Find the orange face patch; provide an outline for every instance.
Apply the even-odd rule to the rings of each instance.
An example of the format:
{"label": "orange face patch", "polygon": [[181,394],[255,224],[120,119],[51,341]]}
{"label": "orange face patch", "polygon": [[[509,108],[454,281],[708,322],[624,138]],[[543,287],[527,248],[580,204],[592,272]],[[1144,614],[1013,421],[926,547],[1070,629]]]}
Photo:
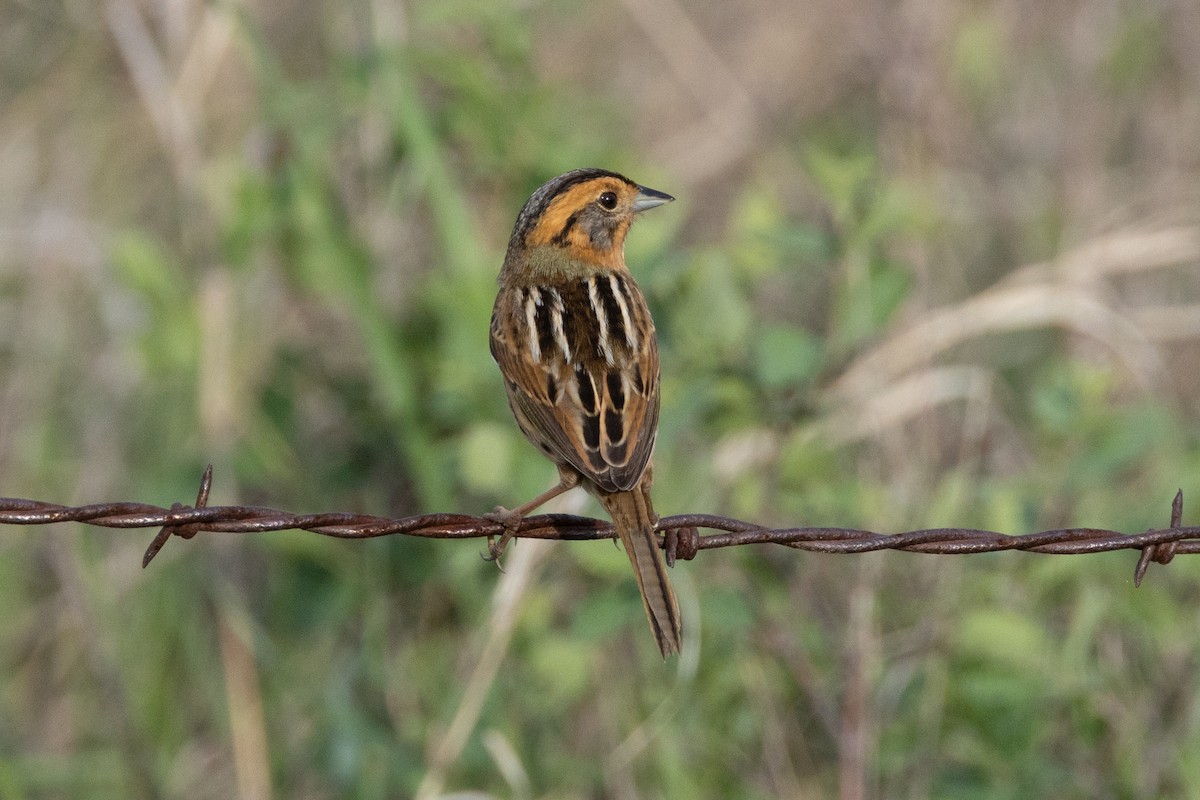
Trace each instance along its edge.
{"label": "orange face patch", "polygon": [[[615,178],[601,177],[571,187],[553,199],[527,238],[527,246],[534,247],[554,244],[578,251],[580,256],[600,265],[606,265],[615,259],[619,261],[625,234],[632,220],[631,204],[637,189]],[[612,215],[604,219],[607,224],[616,223],[610,248],[597,248],[586,226],[589,219],[580,217],[596,214]],[[600,195],[606,191],[616,193],[618,200],[617,208],[610,212],[600,210],[595,204]]]}

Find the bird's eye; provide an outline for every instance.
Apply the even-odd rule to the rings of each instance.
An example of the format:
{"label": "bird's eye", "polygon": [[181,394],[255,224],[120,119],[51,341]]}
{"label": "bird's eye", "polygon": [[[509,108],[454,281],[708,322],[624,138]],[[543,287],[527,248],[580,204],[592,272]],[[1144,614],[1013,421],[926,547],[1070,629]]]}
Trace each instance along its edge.
{"label": "bird's eye", "polygon": [[598,201],[599,205],[604,209],[610,211],[614,210],[617,205],[617,196],[614,192],[606,191],[599,196]]}

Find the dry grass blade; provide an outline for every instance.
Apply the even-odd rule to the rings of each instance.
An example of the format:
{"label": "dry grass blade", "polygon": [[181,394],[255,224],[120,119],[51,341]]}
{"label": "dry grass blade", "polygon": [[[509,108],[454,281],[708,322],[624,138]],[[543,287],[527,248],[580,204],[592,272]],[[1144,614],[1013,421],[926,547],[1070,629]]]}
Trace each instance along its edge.
{"label": "dry grass blade", "polygon": [[951,348],[980,337],[1001,332],[1055,326],[1099,340],[1108,346],[1130,373],[1143,383],[1151,383],[1163,369],[1158,355],[1132,321],[1092,293],[1060,285],[1042,284],[994,288],[952,307],[931,311],[910,327],[889,337],[881,344],[857,359],[831,387],[830,396],[840,401],[855,400],[874,394],[909,371],[925,364]]}

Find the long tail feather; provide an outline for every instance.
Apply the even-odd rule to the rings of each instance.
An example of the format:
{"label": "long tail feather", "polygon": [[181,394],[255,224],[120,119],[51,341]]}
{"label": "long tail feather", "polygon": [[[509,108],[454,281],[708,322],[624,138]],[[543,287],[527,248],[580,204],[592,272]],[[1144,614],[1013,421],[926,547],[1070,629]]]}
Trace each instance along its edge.
{"label": "long tail feather", "polygon": [[609,494],[599,498],[612,519],[633,567],[649,623],[663,657],[679,652],[681,642],[681,621],[677,600],[667,574],[667,568],[654,531],[653,512],[647,494],[636,488],[630,491]]}

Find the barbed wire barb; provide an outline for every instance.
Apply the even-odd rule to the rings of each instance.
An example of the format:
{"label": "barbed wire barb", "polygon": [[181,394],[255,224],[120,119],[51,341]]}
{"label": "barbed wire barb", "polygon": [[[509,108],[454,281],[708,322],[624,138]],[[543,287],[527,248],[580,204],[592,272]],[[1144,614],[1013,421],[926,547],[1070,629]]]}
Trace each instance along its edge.
{"label": "barbed wire barb", "polygon": [[[1171,561],[1178,550],[1179,540],[1172,540],[1143,547],[1134,571],[1134,581],[1135,587],[1140,587],[1142,580],[1151,561],[1166,565]],[[1183,498],[1182,489],[1178,489],[1173,500],[1170,521],[1170,529],[1177,529],[1181,527],[1183,508]]]}
{"label": "barbed wire barb", "polygon": [[[1167,565],[1176,555],[1200,553],[1200,527],[1182,525],[1183,495],[1180,489],[1173,498],[1169,527],[1131,534],[1096,528],[1067,528],[1017,535],[968,528],[940,528],[888,534],[864,530],[830,527],[772,528],[719,515],[683,514],[659,518],[656,529],[664,534],[662,545],[671,564],[677,559],[692,561],[701,550],[756,544],[775,544],[806,551],[835,554],[864,553],[887,549],[924,554],[957,555],[1011,550],[1056,555],[1077,555],[1127,549],[1141,550],[1132,578],[1139,587],[1151,562]],[[505,531],[501,524],[480,516],[452,513],[436,513],[394,519],[346,512],[299,514],[259,506],[207,506],[214,475],[210,464],[203,473],[194,507],[175,503],[169,509],[141,503],[120,502],[70,507],[38,500],[0,498],[0,525],[39,525],[75,522],[106,528],[160,528],[143,555],[143,567],[148,566],[172,536],[190,539],[198,533],[259,533],[296,529],[337,538],[360,539],[399,534],[438,539],[469,539],[500,535]],[[567,514],[546,514],[526,517],[517,529],[515,537],[579,541],[612,538],[616,535],[609,521]]]}

